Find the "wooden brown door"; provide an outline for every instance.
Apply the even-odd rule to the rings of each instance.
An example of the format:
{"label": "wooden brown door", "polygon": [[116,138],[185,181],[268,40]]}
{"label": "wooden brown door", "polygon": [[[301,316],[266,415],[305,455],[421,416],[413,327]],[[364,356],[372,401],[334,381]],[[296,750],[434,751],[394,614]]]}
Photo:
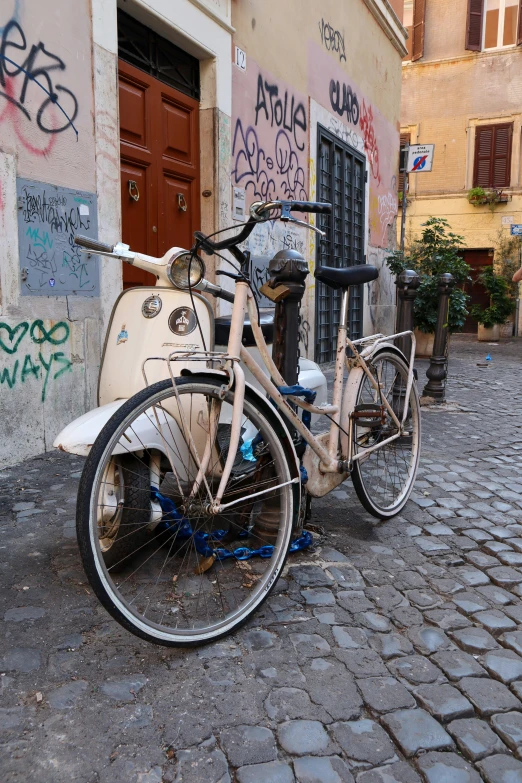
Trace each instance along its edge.
{"label": "wooden brown door", "polygon": [[[193,234],[200,224],[199,183],[199,102],[119,59],[119,85],[121,164],[122,238],[134,250],[158,257],[174,246],[189,248],[193,242]],[[154,276],[128,265],[123,265],[123,287],[127,288],[138,285],[154,285]]]}
{"label": "wooden brown door", "polygon": [[[475,304],[479,305],[483,308],[489,307],[490,303],[490,296],[478,279],[479,274],[483,271],[486,266],[491,266],[494,261],[489,249],[463,250],[464,259],[471,267],[470,274],[471,282],[465,285],[464,289],[471,297],[468,304],[468,310]],[[470,316],[467,316],[462,332],[476,334],[477,330],[477,321]]]}

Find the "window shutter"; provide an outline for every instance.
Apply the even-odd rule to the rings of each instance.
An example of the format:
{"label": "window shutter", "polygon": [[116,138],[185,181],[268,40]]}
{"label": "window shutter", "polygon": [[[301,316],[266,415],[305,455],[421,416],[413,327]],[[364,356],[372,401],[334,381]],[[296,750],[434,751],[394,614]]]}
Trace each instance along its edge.
{"label": "window shutter", "polygon": [[517,35],[517,45],[521,45],[522,43],[522,0],[519,0],[518,22]]}
{"label": "window shutter", "polygon": [[466,33],[466,42],[465,49],[475,51],[481,51],[482,47],[482,30],[483,12],[484,0],[468,0],[467,30]]}
{"label": "window shutter", "polygon": [[418,60],[423,56],[424,52],[425,18],[426,0],[414,0],[412,39],[412,61]]}
{"label": "window shutter", "polygon": [[497,188],[508,187],[510,183],[511,152],[513,124],[505,124],[501,125],[477,126],[475,144],[474,179],[474,187],[479,186],[485,188]]}
{"label": "window shutter", "polygon": [[474,180],[474,187],[478,186],[486,188],[490,186],[490,178],[493,144],[493,126],[480,126],[476,128],[475,151]]}
{"label": "window shutter", "polygon": [[511,125],[497,126],[495,130],[494,139],[492,169],[492,187],[497,188],[508,187],[510,183],[511,149],[512,132],[513,126]]}
{"label": "window shutter", "polygon": [[[400,146],[401,150],[405,146],[410,144],[411,137],[410,133],[401,133],[400,136]],[[399,171],[398,188],[398,192],[402,194],[404,187],[404,172]]]}

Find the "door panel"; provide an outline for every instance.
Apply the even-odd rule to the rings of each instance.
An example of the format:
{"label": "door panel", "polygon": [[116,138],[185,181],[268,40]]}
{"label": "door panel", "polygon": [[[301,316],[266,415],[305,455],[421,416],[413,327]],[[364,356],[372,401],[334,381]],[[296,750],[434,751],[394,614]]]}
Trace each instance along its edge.
{"label": "door panel", "polygon": [[[478,279],[479,274],[488,266],[491,266],[493,262],[493,257],[488,249],[481,249],[477,250],[467,250],[463,251],[464,260],[470,265],[471,269],[470,273],[471,283],[466,283],[464,289],[471,297],[468,304],[468,311],[475,303],[485,309],[490,306],[490,296]],[[464,333],[477,333],[477,321],[468,315],[464,324],[463,329]]]}
{"label": "door panel", "polygon": [[[176,246],[188,248],[193,244],[192,234],[191,205],[197,196],[194,192],[194,183],[182,179],[168,172],[163,172],[163,199],[164,211],[160,218],[160,234],[165,243],[160,248],[160,253],[164,253],[171,247]],[[181,207],[177,196],[181,196],[181,206],[188,206],[185,212]]]}
{"label": "door panel", "polygon": [[194,155],[193,150],[193,136],[191,111],[187,108],[170,101],[163,95],[162,108],[163,154],[167,158],[192,165]]}
{"label": "door panel", "polygon": [[[152,255],[157,255],[157,234],[153,232],[153,198],[152,187],[153,183],[151,167],[144,164],[137,164],[122,158],[121,165],[122,235],[123,241],[133,249]],[[124,288],[139,285],[155,285],[156,279],[152,274],[123,263],[123,276]],[[135,182],[136,186],[129,190],[129,182]],[[138,202],[130,194],[138,196]]]}
{"label": "door panel", "polygon": [[[120,98],[122,226],[123,241],[134,250],[161,257],[171,246],[191,247],[194,233],[200,226],[199,177],[199,102],[119,59],[119,94]],[[155,278],[151,275],[124,264],[123,271],[124,287],[154,284]],[[129,193],[129,180],[135,181],[139,192],[139,201],[134,200]],[[181,204],[186,210],[180,209],[178,194],[182,196]]]}
{"label": "door panel", "polygon": [[120,73],[119,89],[120,93],[120,138],[122,142],[126,142],[144,148],[148,147],[149,135],[147,126],[148,122],[148,106],[147,85],[140,83],[136,80],[131,80]]}

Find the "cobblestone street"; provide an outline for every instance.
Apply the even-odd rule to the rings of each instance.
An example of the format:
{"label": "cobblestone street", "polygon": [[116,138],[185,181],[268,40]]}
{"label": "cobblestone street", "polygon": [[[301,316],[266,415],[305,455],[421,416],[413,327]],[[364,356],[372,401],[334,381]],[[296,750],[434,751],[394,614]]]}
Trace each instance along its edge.
{"label": "cobblestone street", "polygon": [[[0,473],[1,629],[0,780],[4,783],[256,783],[476,783],[519,783],[522,773],[522,340],[508,340],[497,346],[457,337],[452,343],[447,406],[423,409],[423,453],[415,491],[403,514],[381,525],[361,508],[350,481],[313,506],[312,521],[327,531],[317,550],[290,557],[283,577],[265,606],[241,632],[207,648],[175,650],[148,645],[122,630],[98,605],[83,575],[75,538],[75,500],[83,460],[51,452]],[[426,362],[419,362],[419,387],[424,387]],[[477,366],[491,352],[489,367]]]}

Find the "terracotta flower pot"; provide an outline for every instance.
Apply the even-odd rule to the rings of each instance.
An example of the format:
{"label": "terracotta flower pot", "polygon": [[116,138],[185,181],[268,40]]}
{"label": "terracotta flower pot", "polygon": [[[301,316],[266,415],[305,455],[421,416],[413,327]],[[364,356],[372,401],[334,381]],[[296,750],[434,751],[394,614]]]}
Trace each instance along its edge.
{"label": "terracotta flower pot", "polygon": [[415,328],[414,332],[416,340],[416,357],[430,357],[433,351],[434,337],[434,333],[425,333]]}
{"label": "terracotta flower pot", "polygon": [[496,324],[490,328],[486,328],[483,324],[479,323],[478,326],[478,341],[489,342],[497,342],[500,338],[500,325]]}

